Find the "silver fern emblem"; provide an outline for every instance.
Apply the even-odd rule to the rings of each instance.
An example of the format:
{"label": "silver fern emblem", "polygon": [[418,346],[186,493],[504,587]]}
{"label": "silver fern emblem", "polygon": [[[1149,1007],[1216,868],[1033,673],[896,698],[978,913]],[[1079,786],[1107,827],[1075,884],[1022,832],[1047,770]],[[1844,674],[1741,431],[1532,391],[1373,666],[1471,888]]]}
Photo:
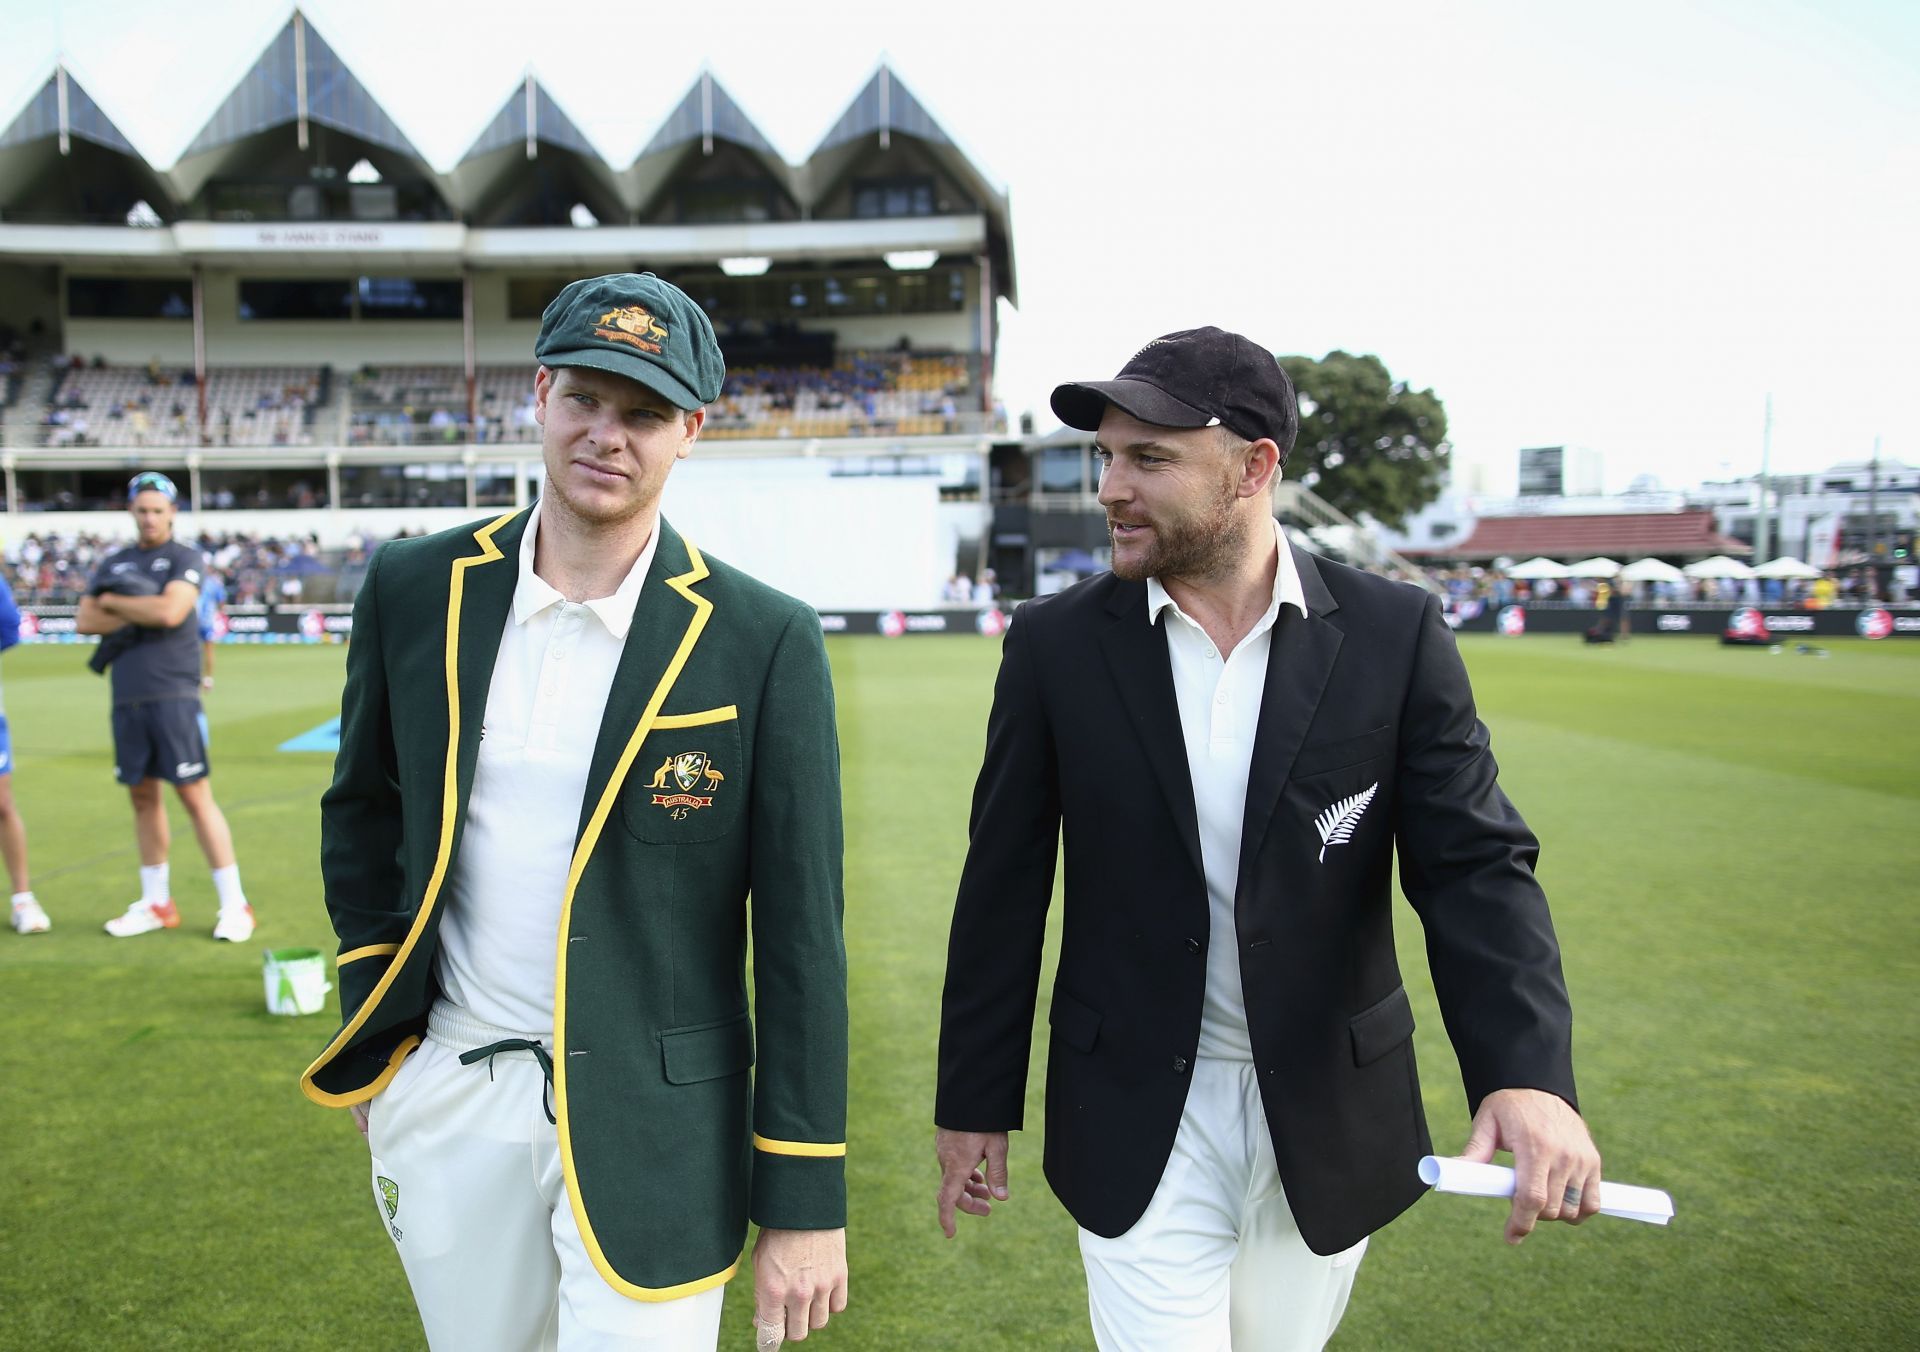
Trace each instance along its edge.
{"label": "silver fern emblem", "polygon": [[1348,843],[1361,816],[1377,792],[1378,781],[1366,789],[1334,804],[1316,817],[1315,822],[1323,843],[1318,860],[1323,863],[1328,846]]}

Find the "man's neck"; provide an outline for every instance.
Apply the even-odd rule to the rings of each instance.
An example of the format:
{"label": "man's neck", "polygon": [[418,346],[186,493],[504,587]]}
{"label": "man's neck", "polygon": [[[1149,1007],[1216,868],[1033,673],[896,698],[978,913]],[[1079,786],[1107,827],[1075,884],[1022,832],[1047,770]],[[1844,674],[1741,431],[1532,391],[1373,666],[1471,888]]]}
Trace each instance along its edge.
{"label": "man's neck", "polygon": [[550,497],[542,503],[540,524],[535,543],[534,572],[570,602],[596,600],[612,595],[626,579],[658,525],[658,506],[625,521],[606,525],[579,521]]}
{"label": "man's neck", "polygon": [[1232,652],[1272,605],[1279,559],[1276,533],[1268,520],[1249,521],[1242,547],[1228,558],[1219,572],[1201,578],[1161,577],[1161,583],[1182,611],[1202,627],[1223,657]]}

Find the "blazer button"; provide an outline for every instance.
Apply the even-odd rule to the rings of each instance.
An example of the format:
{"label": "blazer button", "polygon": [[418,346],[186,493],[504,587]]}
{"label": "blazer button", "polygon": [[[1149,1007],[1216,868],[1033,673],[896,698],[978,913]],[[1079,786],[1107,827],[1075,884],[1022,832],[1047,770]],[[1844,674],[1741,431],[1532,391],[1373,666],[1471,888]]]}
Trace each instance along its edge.
{"label": "blazer button", "polygon": [[1175,1074],[1183,1074],[1188,1066],[1188,1062],[1186,1058],[1177,1055],[1173,1060],[1172,1067]]}
{"label": "blazer button", "polygon": [[1198,954],[1202,951],[1200,941],[1196,938],[1190,937],[1186,939],[1186,947],[1190,954]]}

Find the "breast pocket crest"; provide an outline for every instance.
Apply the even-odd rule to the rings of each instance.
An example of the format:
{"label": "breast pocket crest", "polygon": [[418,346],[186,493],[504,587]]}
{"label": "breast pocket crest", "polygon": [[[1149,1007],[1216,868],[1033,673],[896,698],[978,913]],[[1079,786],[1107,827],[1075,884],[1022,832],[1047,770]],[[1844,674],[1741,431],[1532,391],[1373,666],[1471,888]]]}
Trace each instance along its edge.
{"label": "breast pocket crest", "polygon": [[653,843],[689,843],[715,839],[732,831],[740,820],[745,789],[738,716],[693,726],[656,729],[647,737],[636,756],[621,803],[624,823],[636,838]]}

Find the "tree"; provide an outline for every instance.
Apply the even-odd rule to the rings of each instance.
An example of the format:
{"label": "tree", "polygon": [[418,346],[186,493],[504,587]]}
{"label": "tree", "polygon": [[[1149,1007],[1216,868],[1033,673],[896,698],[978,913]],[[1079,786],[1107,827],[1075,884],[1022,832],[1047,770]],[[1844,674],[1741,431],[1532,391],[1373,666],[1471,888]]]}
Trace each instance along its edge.
{"label": "tree", "polygon": [[1278,358],[1297,389],[1301,418],[1300,433],[1287,465],[1287,477],[1294,478],[1351,518],[1365,515],[1391,529],[1402,529],[1407,518],[1436,499],[1445,483],[1450,458],[1445,407],[1431,389],[1416,391],[1393,379],[1385,364],[1374,355],[1354,356],[1338,349],[1317,360],[1297,355]]}

